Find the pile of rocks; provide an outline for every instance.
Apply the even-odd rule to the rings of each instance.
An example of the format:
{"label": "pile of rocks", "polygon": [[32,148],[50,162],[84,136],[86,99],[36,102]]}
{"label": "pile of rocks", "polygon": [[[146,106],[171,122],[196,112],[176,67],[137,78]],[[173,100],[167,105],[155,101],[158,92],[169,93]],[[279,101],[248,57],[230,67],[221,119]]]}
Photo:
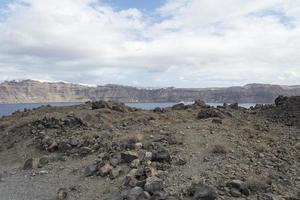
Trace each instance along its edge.
{"label": "pile of rocks", "polygon": [[120,112],[126,112],[134,110],[130,108],[125,105],[124,103],[111,101],[105,101],[101,100],[99,101],[95,101],[91,103],[91,106],[93,110],[98,109],[104,109],[104,108]]}
{"label": "pile of rocks", "polygon": [[[113,194],[110,200],[121,199],[130,199],[134,200],[147,199],[166,199],[168,195],[164,190],[163,178],[164,170],[169,168],[171,161],[171,156],[169,152],[162,144],[154,142],[147,144],[143,144],[140,142],[135,143],[134,145],[130,144],[125,145],[120,142],[120,145],[110,152],[102,153],[98,156],[98,160],[91,165],[85,168],[85,176],[95,176],[108,177],[111,179],[115,179],[123,175],[123,191],[116,194]],[[123,148],[127,146],[127,150]]]}

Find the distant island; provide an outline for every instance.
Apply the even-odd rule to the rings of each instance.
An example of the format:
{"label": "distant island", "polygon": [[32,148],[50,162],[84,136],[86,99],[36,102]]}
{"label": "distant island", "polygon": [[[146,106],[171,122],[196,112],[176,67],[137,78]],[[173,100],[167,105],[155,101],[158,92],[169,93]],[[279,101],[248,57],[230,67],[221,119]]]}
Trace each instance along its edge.
{"label": "distant island", "polygon": [[243,86],[239,86],[219,88],[174,88],[174,87],[154,89],[149,89],[118,85],[90,86],[60,82],[43,82],[31,80],[25,80],[21,81],[6,81],[0,84],[0,104],[28,103],[62,102],[81,102],[97,100],[110,100],[124,102],[175,102],[184,101],[189,102],[200,98],[206,102],[215,103],[221,103],[225,102],[230,103],[236,102],[241,103],[272,103],[278,95],[291,96],[300,95],[300,85],[294,86],[263,84],[250,84]]}

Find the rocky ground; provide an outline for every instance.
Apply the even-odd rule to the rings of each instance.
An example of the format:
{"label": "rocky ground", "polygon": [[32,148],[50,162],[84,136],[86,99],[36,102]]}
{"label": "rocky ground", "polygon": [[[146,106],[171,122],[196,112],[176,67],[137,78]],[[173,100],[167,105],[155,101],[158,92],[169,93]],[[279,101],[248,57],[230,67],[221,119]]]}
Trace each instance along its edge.
{"label": "rocky ground", "polygon": [[246,199],[251,200],[300,200],[300,178],[299,174],[300,148],[300,97],[278,97],[273,105],[264,106],[260,105],[250,109],[241,108],[236,104],[213,108],[206,105],[201,100],[187,106],[180,104],[164,109],[159,108],[149,111],[130,108],[120,103],[98,101],[76,106],[64,107],[44,107],[15,113],[11,116],[0,118],[0,200],[61,200],[65,199],[92,200],[182,200]]}

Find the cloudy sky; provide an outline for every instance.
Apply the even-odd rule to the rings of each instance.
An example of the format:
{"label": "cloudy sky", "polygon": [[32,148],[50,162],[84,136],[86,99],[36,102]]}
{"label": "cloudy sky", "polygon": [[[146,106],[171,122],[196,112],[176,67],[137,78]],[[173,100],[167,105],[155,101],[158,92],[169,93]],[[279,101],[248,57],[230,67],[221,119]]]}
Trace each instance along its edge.
{"label": "cloudy sky", "polygon": [[138,86],[156,86],[199,87],[241,85],[255,82],[281,84],[300,84],[300,0],[0,0],[0,81],[16,79],[31,79],[49,81],[61,81],[90,84],[104,84],[111,83]]}

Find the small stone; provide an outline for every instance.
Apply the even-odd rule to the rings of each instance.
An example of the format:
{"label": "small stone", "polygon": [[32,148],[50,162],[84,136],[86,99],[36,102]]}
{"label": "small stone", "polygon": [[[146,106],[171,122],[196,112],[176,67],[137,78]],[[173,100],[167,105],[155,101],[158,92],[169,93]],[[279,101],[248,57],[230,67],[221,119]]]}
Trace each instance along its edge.
{"label": "small stone", "polygon": [[117,168],[113,168],[110,173],[110,176],[108,176],[112,179],[116,179],[115,178],[119,177],[122,172],[122,171],[121,167],[115,167]]}
{"label": "small stone", "polygon": [[57,200],[65,200],[67,198],[68,194],[66,189],[64,188],[60,188],[57,193]]}
{"label": "small stone", "polygon": [[39,163],[39,159],[37,158],[31,158],[27,160],[26,160],[23,167],[24,170],[36,169],[40,166]]}
{"label": "small stone", "polygon": [[130,167],[133,168],[138,168],[140,165],[140,160],[138,159],[133,160],[130,164]]}
{"label": "small stone", "polygon": [[88,147],[82,147],[80,150],[80,154],[84,156],[90,154],[92,151],[92,149]]}
{"label": "small stone", "polygon": [[138,158],[138,154],[135,152],[130,151],[126,151],[126,152],[121,153],[121,160],[122,158],[123,162],[128,163],[130,163],[134,160]]}
{"label": "small stone", "polygon": [[152,153],[152,161],[163,162],[169,162],[171,161],[171,157],[167,149],[160,147],[162,148],[160,148]]}
{"label": "small stone", "polygon": [[239,190],[235,188],[231,188],[230,193],[232,197],[239,197],[243,195],[241,194],[240,190]]}
{"label": "small stone", "polygon": [[89,165],[91,166],[87,166],[85,169],[84,176],[87,177],[92,176],[96,173],[97,169],[97,165]]}
{"label": "small stone", "polygon": [[40,171],[37,173],[40,175],[44,175],[50,173],[48,171],[44,170]]}
{"label": "small stone", "polygon": [[111,170],[112,171],[113,168],[110,164],[106,164],[97,171],[99,171],[99,175],[103,177],[109,174],[110,174]]}
{"label": "small stone", "polygon": [[55,142],[54,142],[46,149],[51,152],[58,150],[58,144]]}
{"label": "small stone", "polygon": [[186,164],[188,162],[183,158],[181,158],[179,157],[176,162],[177,165],[182,166]]}
{"label": "small stone", "polygon": [[44,166],[48,164],[49,162],[49,157],[48,156],[44,156],[39,159],[39,164],[40,166]]}
{"label": "small stone", "polygon": [[136,143],[135,146],[136,151],[137,150],[140,150],[143,146],[143,144],[139,142],[140,143]]}
{"label": "small stone", "polygon": [[151,161],[152,159],[152,152],[145,152],[145,155],[144,160],[147,161]]}
{"label": "small stone", "polygon": [[120,162],[120,160],[116,158],[112,158],[109,160],[111,165],[114,167],[118,166],[118,165]]}
{"label": "small stone", "polygon": [[131,189],[128,194],[127,199],[130,200],[138,200],[143,199],[144,195],[144,190],[140,187],[135,187]]}
{"label": "small stone", "polygon": [[150,177],[158,175],[158,172],[152,167],[145,167],[145,173],[147,178]]}
{"label": "small stone", "polygon": [[191,186],[193,187],[190,189],[190,193],[193,197],[193,200],[213,200],[217,199],[218,196],[215,189],[213,187],[206,185],[202,183],[197,184]]}
{"label": "small stone", "polygon": [[126,176],[124,182],[124,186],[135,186],[137,182],[137,178],[136,180],[135,176],[137,172],[137,169],[132,169]]}
{"label": "small stone", "polygon": [[262,194],[258,195],[257,200],[276,200],[278,199],[271,194],[269,194],[265,193],[267,194]]}

